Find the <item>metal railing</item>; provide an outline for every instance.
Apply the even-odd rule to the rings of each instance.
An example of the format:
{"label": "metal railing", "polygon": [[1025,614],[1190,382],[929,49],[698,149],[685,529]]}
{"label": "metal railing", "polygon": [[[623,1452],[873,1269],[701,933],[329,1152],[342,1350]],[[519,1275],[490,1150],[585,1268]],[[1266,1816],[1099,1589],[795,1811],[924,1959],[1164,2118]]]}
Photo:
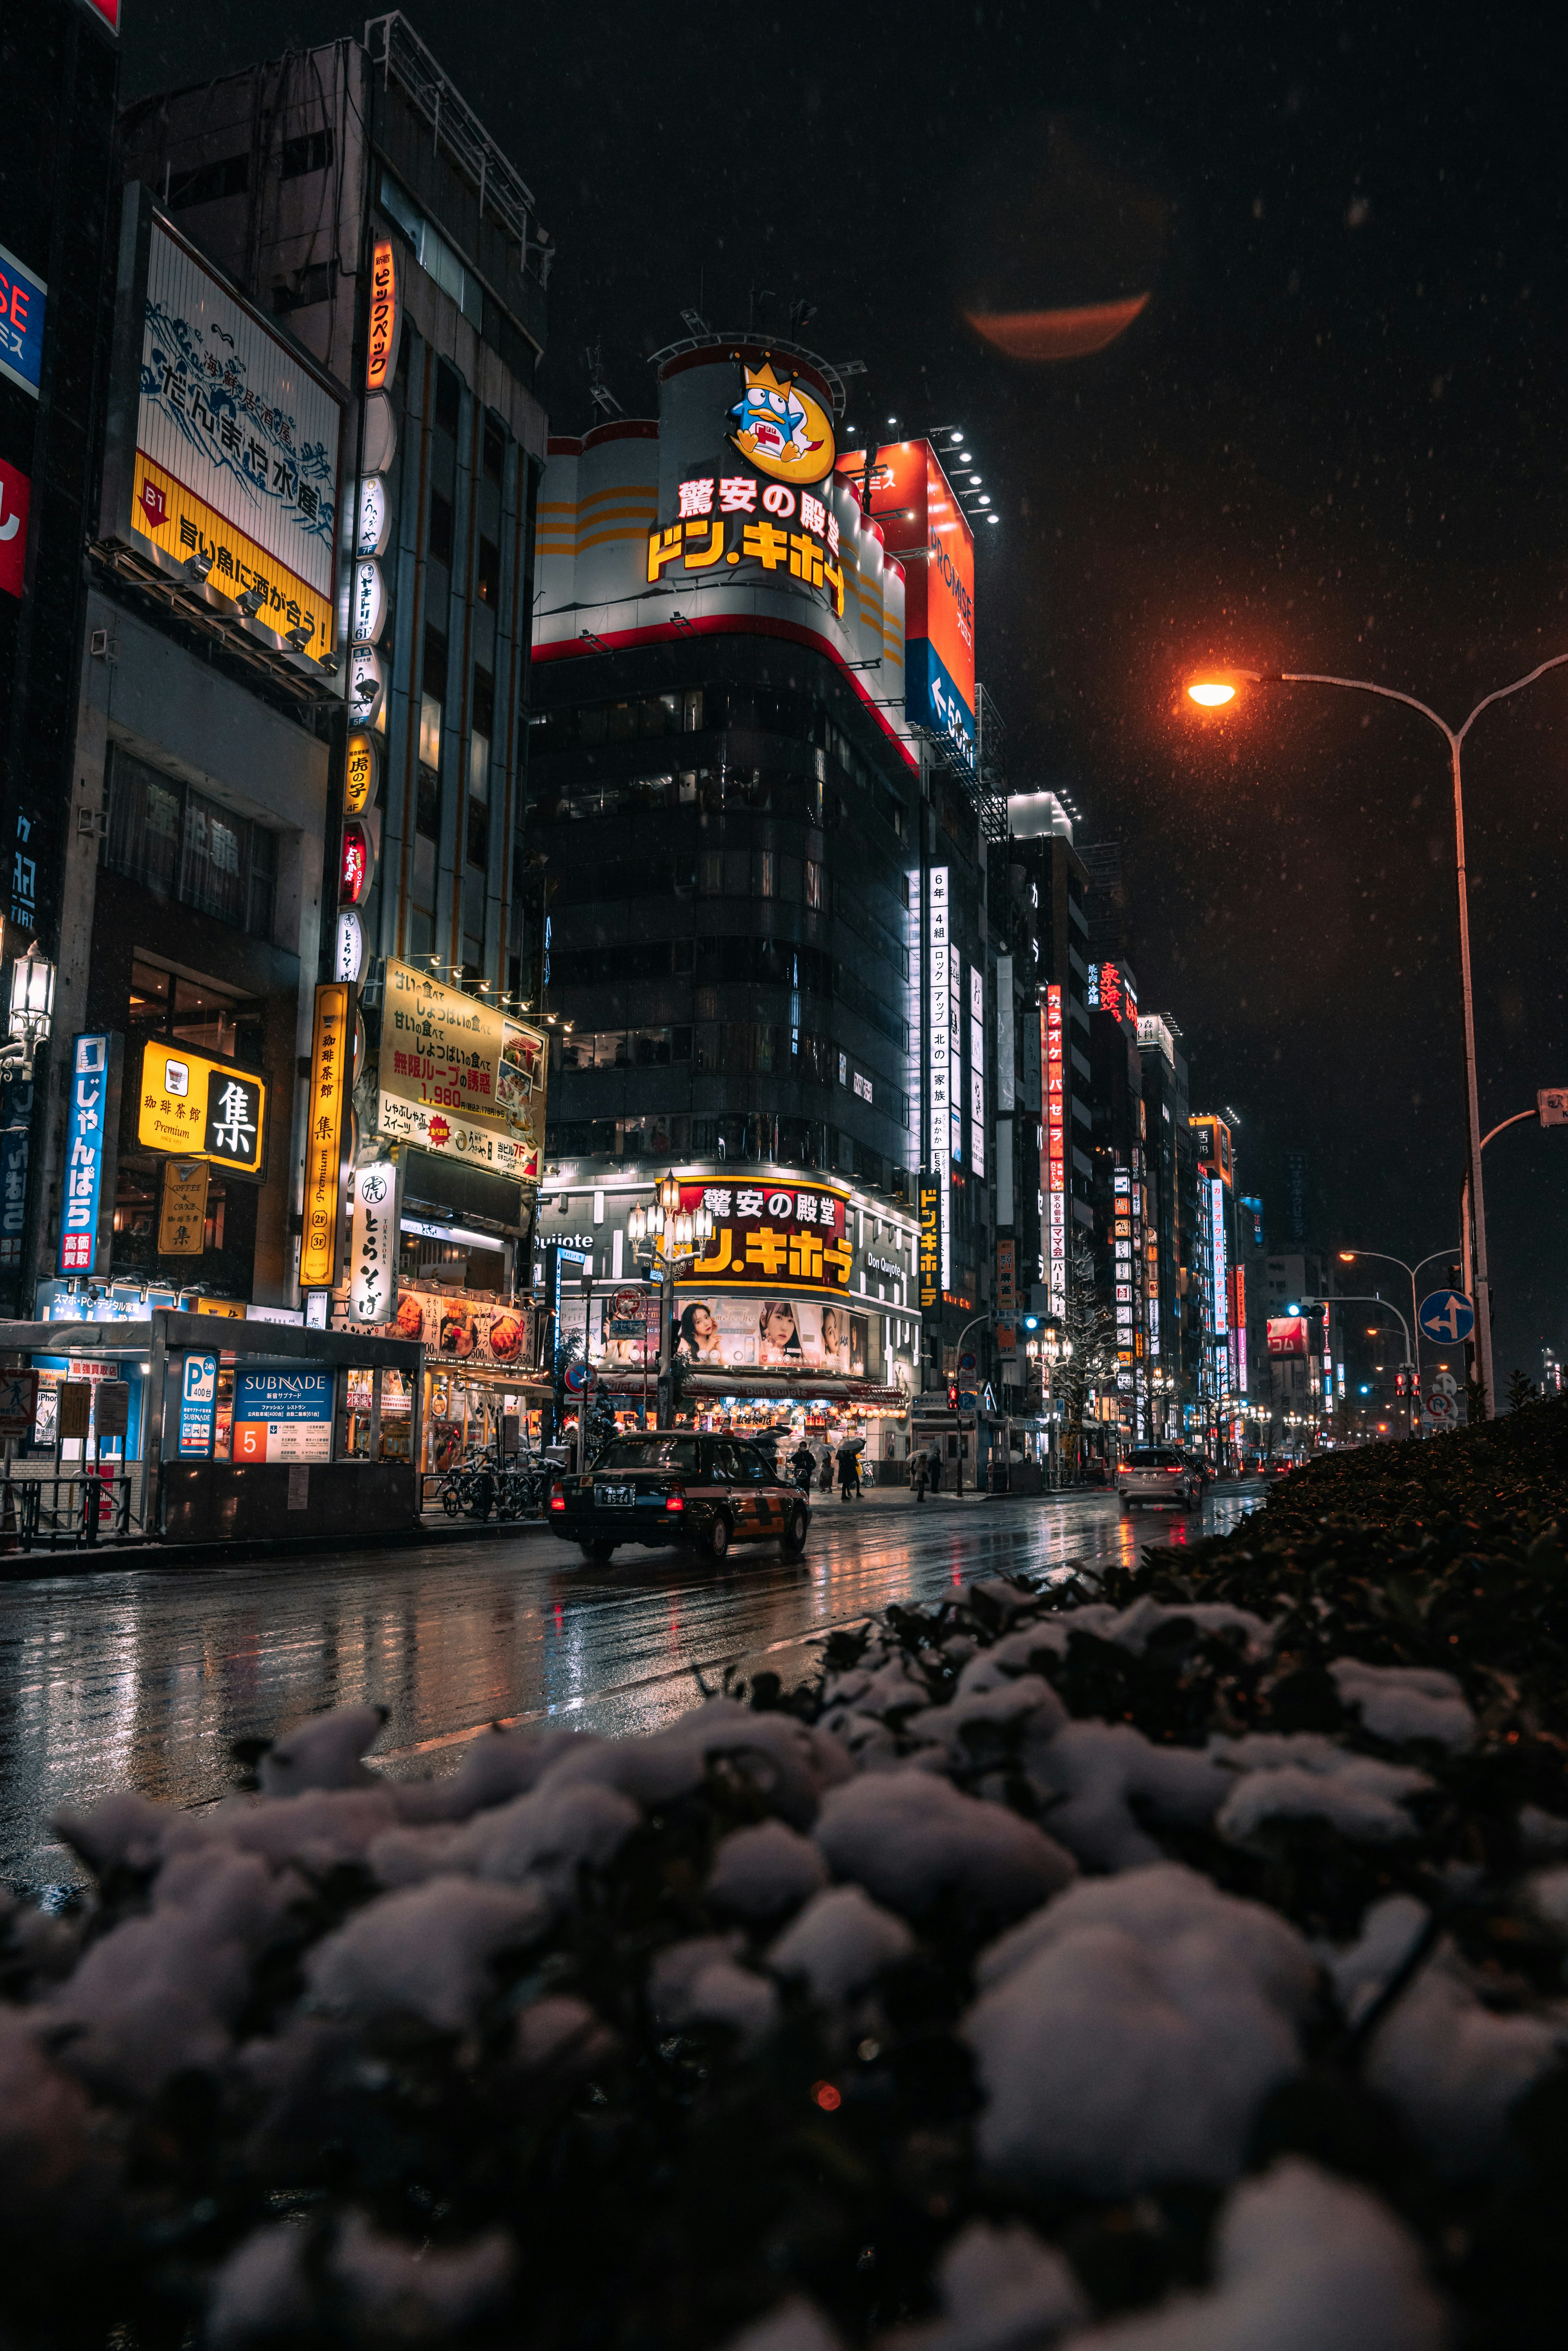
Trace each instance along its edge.
{"label": "metal railing", "polygon": [[5,1479],[0,1484],[0,1545],[13,1540],[20,1552],[93,1547],[101,1541],[114,1543],[142,1539],[143,1530],[133,1510],[134,1478],[63,1475]]}
{"label": "metal railing", "polygon": [[538,250],[541,239],[529,234],[535,210],[533,195],[506,155],[480,122],[400,11],[367,20],[363,45],[386,78],[395,78],[415,111],[428,123],[438,144],[444,144],[456,165],[476,188],[481,215],[487,206],[525,251]]}

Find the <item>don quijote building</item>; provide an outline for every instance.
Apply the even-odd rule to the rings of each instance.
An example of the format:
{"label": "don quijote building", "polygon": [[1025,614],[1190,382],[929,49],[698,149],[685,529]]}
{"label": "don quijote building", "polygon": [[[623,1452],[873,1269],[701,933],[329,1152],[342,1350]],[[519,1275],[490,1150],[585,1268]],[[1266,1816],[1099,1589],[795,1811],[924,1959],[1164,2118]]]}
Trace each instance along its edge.
{"label": "don quijote building", "polygon": [[[925,442],[867,456],[845,429],[845,381],[834,367],[794,341],[694,329],[653,360],[654,414],[605,414],[580,437],[552,437],[539,506],[528,851],[538,910],[532,988],[549,1042],[550,1105],[540,1223],[552,1305],[622,1405],[639,1402],[654,1333],[615,1313],[615,1293],[638,1270],[627,1217],[672,1171],[683,1208],[707,1207],[714,1235],[677,1282],[674,1316],[684,1413],[816,1433],[857,1426],[883,1475],[904,1475],[915,1402],[926,1393],[960,1441],[943,1373],[943,1337],[986,1302],[994,1220],[988,1053],[996,993],[983,914],[986,841],[977,810],[970,528]],[[961,583],[967,656],[932,643],[926,569],[937,551]]]}

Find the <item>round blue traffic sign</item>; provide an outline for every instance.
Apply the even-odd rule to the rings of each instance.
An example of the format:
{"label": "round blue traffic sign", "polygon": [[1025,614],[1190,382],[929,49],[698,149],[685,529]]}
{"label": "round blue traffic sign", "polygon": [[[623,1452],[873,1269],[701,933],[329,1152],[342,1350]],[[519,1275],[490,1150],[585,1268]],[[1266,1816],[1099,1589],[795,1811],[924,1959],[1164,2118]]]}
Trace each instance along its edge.
{"label": "round blue traffic sign", "polygon": [[1421,1303],[1418,1311],[1418,1323],[1423,1335],[1440,1343],[1453,1344],[1467,1339],[1474,1330],[1475,1317],[1473,1306],[1466,1294],[1451,1290],[1443,1290],[1429,1294]]}

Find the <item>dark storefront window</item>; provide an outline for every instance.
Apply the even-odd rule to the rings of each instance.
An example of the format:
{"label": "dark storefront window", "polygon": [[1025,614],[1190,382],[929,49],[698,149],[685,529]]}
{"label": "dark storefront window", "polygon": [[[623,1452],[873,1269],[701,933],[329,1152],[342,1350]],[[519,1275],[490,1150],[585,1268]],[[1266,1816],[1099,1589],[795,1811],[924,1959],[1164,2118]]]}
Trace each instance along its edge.
{"label": "dark storefront window", "polygon": [[277,837],[270,830],[222,806],[193,787],[162,774],[117,747],[113,754],[109,830],[101,856],[105,867],[143,885],[156,897],[177,901],[254,937],[271,935],[277,884]]}

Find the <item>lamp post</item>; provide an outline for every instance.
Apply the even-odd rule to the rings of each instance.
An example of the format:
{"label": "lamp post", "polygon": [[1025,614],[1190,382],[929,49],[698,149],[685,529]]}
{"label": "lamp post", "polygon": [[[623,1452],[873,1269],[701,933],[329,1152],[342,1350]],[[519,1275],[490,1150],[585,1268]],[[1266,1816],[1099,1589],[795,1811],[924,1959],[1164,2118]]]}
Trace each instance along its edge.
{"label": "lamp post", "polygon": [[[1399,1322],[1406,1343],[1406,1364],[1412,1371],[1416,1368],[1412,1347],[1412,1332],[1400,1309],[1375,1293],[1364,1294],[1343,1293],[1333,1299],[1304,1297],[1301,1302],[1305,1306],[1331,1306],[1343,1303],[1375,1303],[1395,1315]],[[1412,1395],[1412,1435],[1415,1431],[1416,1399]]]}
{"label": "lamp post", "polygon": [[[1414,1367],[1419,1372],[1418,1355],[1419,1337],[1417,1275],[1427,1263],[1442,1260],[1454,1261],[1457,1253],[1453,1249],[1432,1252],[1412,1266],[1389,1253],[1363,1250],[1341,1250],[1336,1253],[1341,1263],[1352,1264],[1365,1257],[1400,1266],[1409,1278],[1411,1289],[1413,1343],[1417,1352]],[[1490,1135],[1482,1138],[1482,1145],[1490,1139]]]}
{"label": "lamp post", "polygon": [[1222,707],[1235,697],[1239,684],[1312,684],[1365,693],[1411,707],[1437,728],[1448,745],[1454,804],[1458,938],[1467,1103],[1467,1163],[1475,1235],[1475,1299],[1477,1361],[1487,1418],[1496,1416],[1492,1362],[1489,1266],[1480,1155],[1481,1149],[1472,991],[1461,759],[1463,743],[1476,719],[1488,708],[1524,689],[1548,672],[1568,663],[1568,652],[1548,658],[1524,675],[1481,699],[1457,729],[1416,696],[1371,682],[1316,674],[1221,672],[1188,684],[1188,695],[1200,708]]}
{"label": "lamp post", "polygon": [[687,1211],[680,1207],[680,1181],[672,1169],[654,1187],[651,1205],[633,1207],[628,1217],[628,1233],[640,1258],[644,1258],[661,1284],[660,1349],[656,1400],[656,1425],[663,1429],[674,1425],[674,1297],[676,1266],[692,1262],[703,1253],[715,1228],[712,1211],[704,1205]]}
{"label": "lamp post", "polygon": [[13,964],[8,1019],[9,1042],[0,1046],[0,1077],[19,1078],[24,1084],[32,1081],[37,1050],[51,1034],[57,970],[34,942]]}

